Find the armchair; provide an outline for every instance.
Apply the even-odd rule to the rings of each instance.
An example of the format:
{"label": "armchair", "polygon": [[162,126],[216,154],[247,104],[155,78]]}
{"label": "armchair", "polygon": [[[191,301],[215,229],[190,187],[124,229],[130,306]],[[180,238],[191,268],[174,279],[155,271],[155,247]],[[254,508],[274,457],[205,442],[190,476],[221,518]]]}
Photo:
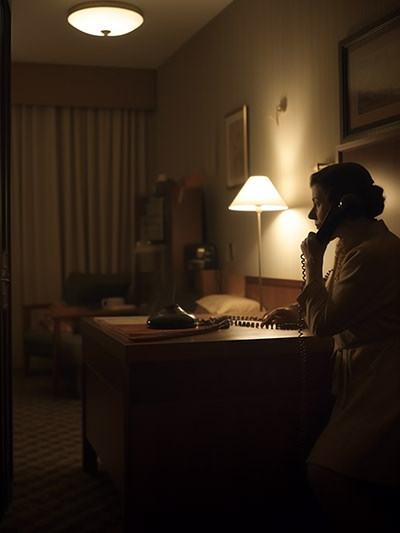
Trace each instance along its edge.
{"label": "armchair", "polygon": [[53,387],[56,392],[59,384],[62,364],[68,362],[77,366],[77,376],[79,376],[81,353],[80,319],[85,316],[108,314],[134,314],[135,310],[134,306],[128,306],[124,309],[116,311],[101,309],[101,299],[109,297],[128,297],[131,284],[131,274],[90,274],[74,272],[68,276],[63,288],[62,302],[54,304],[46,303],[23,305],[23,321],[24,331],[23,335],[24,367],[25,375],[29,375],[32,357],[43,357],[52,360],[52,370]]}

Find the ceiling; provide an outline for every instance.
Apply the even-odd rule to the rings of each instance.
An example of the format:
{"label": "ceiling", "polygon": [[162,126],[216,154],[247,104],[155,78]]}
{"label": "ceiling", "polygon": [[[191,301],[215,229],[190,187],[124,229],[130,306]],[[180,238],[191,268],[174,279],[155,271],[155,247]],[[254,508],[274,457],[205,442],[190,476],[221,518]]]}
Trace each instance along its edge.
{"label": "ceiling", "polygon": [[17,62],[83,65],[156,69],[188,40],[234,0],[133,0],[133,4],[140,8],[145,18],[144,24],[134,32],[121,37],[96,37],[85,34],[70,26],[66,20],[68,9],[82,2],[79,0],[9,0],[12,14],[12,32],[11,49],[12,61]]}

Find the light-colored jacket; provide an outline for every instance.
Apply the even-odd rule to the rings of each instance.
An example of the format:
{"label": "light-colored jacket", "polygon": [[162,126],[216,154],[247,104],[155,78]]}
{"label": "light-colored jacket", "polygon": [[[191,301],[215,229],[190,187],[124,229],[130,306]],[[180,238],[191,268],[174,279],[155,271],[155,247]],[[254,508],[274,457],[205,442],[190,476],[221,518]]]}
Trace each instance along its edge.
{"label": "light-colored jacket", "polygon": [[366,240],[346,253],[339,242],[334,268],[327,283],[322,280],[314,281],[306,286],[298,298],[310,330],[317,336],[334,336],[335,371],[332,389],[336,399],[330,421],[320,436],[307,460],[346,475],[374,483],[393,484],[400,483],[400,239],[388,230],[383,221],[375,221],[373,238]]}

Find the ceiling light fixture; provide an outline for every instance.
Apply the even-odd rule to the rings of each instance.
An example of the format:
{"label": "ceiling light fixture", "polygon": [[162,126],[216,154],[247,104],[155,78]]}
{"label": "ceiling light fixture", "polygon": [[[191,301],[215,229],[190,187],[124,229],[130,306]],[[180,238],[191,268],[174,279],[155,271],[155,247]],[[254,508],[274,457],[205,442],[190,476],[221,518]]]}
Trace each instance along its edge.
{"label": "ceiling light fixture", "polygon": [[129,4],[121,2],[106,1],[102,2],[88,2],[80,4],[74,7],[69,11],[67,19],[69,24],[82,32],[97,36],[105,36],[110,37],[123,35],[133,31],[143,24],[144,18],[141,12],[135,7]]}

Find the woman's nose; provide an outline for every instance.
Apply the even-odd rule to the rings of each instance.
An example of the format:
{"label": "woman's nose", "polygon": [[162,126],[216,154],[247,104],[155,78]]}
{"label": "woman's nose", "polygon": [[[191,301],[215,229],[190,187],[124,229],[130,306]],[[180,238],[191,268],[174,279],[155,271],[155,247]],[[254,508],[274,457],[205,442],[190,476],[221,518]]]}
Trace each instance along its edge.
{"label": "woman's nose", "polygon": [[315,209],[315,207],[313,207],[308,214],[308,218],[312,220],[316,220]]}

